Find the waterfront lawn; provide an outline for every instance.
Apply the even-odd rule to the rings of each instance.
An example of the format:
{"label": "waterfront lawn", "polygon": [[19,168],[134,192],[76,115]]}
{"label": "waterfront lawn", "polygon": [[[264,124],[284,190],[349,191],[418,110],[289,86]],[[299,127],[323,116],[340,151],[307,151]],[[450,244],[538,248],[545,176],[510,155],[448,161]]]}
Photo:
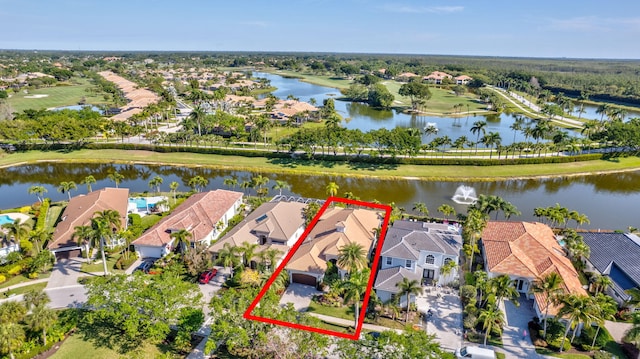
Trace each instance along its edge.
{"label": "waterfront lawn", "polygon": [[[262,71],[267,72],[282,76],[289,77],[298,78],[302,81],[314,84],[321,86],[330,87],[338,89],[347,88],[351,85],[352,81],[344,78],[338,78],[326,76],[319,75],[315,75],[310,73],[302,73],[293,71],[283,70],[271,70],[264,70]],[[335,91],[339,94],[339,89]]]}
{"label": "waterfront lawn", "polygon": [[31,151],[0,155],[0,166],[10,166],[25,163],[59,160],[71,163],[139,163],[192,166],[208,166],[216,168],[265,172],[269,173],[314,174],[361,177],[396,178],[400,177],[430,180],[447,180],[451,181],[468,180],[490,180],[528,178],[542,176],[559,176],[573,174],[591,174],[610,171],[633,170],[640,168],[640,157],[619,158],[614,161],[601,160],[556,164],[542,164],[486,166],[404,165],[380,165],[361,163],[346,163],[327,161],[308,161],[288,159],[267,159],[260,157],[229,156],[191,153],[162,153],[139,150],[79,150],[66,152],[52,151]]}
{"label": "waterfront lawn", "polygon": [[45,222],[45,230],[52,233],[55,229],[55,225],[57,222],[62,212],[68,203],[64,202],[58,202],[56,203],[52,203],[48,210]]}
{"label": "waterfront lawn", "polygon": [[[432,96],[420,110],[429,113],[439,113],[445,115],[451,115],[456,113],[453,107],[454,105],[463,104],[458,113],[464,115],[467,111],[467,105],[469,105],[468,110],[472,112],[486,112],[486,105],[481,103],[470,93],[466,93],[465,95],[457,96],[449,90],[431,86],[430,89]],[[394,106],[402,106],[411,107],[410,97],[400,96],[398,92],[400,88],[404,83],[395,81],[383,81],[383,83],[395,97],[395,101]]]}
{"label": "waterfront lawn", "polygon": [[[64,83],[59,86],[29,90],[28,94],[21,92],[12,94],[12,97],[7,99],[8,104],[13,108],[14,112],[21,112],[27,109],[44,109],[72,105],[77,105],[84,97],[87,104],[102,104],[106,102],[102,96],[90,93],[86,90],[92,87],[88,79],[80,78],[74,78],[68,82]],[[25,96],[39,95],[48,95],[47,97],[37,98],[25,98]]]}

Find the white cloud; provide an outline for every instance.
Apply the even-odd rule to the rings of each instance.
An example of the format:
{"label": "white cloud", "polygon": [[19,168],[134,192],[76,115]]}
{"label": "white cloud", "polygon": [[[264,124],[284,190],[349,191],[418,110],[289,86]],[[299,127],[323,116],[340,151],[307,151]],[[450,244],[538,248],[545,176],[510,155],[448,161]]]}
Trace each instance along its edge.
{"label": "white cloud", "polygon": [[464,10],[464,6],[432,6],[426,7],[405,5],[391,4],[386,4],[381,7],[382,10],[386,12],[405,13],[421,14],[428,13],[447,14],[449,13],[460,12]]}

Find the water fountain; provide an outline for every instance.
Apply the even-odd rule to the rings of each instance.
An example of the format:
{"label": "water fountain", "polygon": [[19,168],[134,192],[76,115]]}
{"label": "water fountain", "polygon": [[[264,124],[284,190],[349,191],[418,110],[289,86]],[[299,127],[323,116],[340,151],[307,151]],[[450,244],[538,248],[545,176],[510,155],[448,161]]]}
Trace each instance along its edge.
{"label": "water fountain", "polygon": [[462,185],[458,186],[452,199],[455,203],[466,205],[470,205],[476,202],[477,198],[476,192],[474,188],[469,186]]}

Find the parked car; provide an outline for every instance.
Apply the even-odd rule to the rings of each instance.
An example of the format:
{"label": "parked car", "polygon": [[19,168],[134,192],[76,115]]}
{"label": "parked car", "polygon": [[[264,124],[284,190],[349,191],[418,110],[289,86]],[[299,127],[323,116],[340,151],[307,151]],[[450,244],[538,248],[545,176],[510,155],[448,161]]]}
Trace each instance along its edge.
{"label": "parked car", "polygon": [[215,277],[217,273],[217,269],[211,269],[206,271],[201,274],[199,279],[199,283],[203,284],[207,284],[209,283],[211,279]]}
{"label": "parked car", "polygon": [[152,261],[143,261],[134,271],[134,272],[138,271],[142,271],[143,273],[148,274],[150,269],[152,268],[154,262]]}
{"label": "parked car", "polygon": [[496,357],[495,353],[493,350],[486,348],[481,348],[477,346],[466,346],[457,349],[455,353],[457,359],[462,359],[466,358],[479,359],[495,359]]}

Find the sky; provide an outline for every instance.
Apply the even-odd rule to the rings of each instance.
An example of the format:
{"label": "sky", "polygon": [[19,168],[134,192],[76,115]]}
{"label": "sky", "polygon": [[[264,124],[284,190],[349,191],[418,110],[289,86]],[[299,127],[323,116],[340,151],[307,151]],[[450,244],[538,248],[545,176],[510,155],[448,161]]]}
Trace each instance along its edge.
{"label": "sky", "polygon": [[460,55],[533,57],[606,58],[640,59],[640,0],[528,0],[400,0],[180,0],[0,0],[0,49],[143,51],[150,50],[173,51],[270,51]]}

